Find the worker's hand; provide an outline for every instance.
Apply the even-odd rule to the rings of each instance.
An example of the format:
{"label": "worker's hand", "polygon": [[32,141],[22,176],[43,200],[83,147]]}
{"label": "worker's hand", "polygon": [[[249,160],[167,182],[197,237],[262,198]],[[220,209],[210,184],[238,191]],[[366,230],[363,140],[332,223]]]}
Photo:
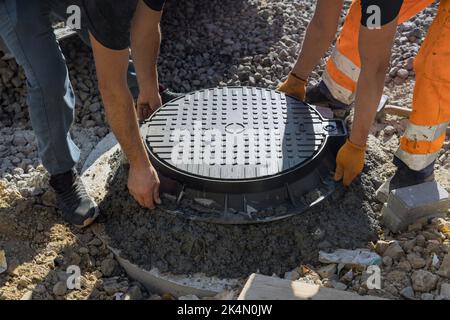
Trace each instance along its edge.
{"label": "worker's hand", "polygon": [[344,186],[349,186],[352,182],[362,171],[364,166],[365,154],[366,146],[360,146],[353,143],[348,139],[347,141],[338,153],[336,163],[337,163],[335,175],[334,179],[337,181],[343,180]]}
{"label": "worker's hand", "polygon": [[298,77],[291,73],[290,73],[287,79],[287,80],[280,84],[277,88],[277,90],[285,93],[288,95],[295,97],[301,101],[305,101],[306,95],[306,81]]}
{"label": "worker's hand", "polygon": [[159,196],[160,181],[157,173],[153,166],[148,162],[148,165],[138,166],[134,166],[130,163],[130,167],[128,181],[128,188],[130,193],[134,198],[142,207],[147,208],[151,210],[155,208],[155,204],[161,204],[160,195]]}
{"label": "worker's hand", "polygon": [[155,110],[156,111],[162,105],[162,101],[158,89],[150,89],[148,90],[141,90],[138,98],[137,105],[137,109],[138,121],[142,121],[149,118]]}

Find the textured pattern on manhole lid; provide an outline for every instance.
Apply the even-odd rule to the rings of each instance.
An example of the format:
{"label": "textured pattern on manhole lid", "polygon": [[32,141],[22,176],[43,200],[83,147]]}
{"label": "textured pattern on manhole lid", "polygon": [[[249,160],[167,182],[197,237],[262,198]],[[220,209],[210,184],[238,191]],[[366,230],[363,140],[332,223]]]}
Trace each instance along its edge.
{"label": "textured pattern on manhole lid", "polygon": [[162,107],[142,126],[141,131],[153,159],[180,172],[209,179],[228,180],[239,180],[256,179],[276,175],[287,170],[297,167],[314,156],[325,142],[326,128],[317,112],[301,102],[276,91],[266,89],[247,87],[227,87],[209,89],[193,92]]}

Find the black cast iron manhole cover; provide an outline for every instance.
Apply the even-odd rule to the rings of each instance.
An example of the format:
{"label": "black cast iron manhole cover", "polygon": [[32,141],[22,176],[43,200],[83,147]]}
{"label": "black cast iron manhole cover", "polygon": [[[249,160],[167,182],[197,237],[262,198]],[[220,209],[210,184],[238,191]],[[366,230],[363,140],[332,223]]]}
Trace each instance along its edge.
{"label": "black cast iron manhole cover", "polygon": [[[190,218],[221,223],[246,223],[270,221],[298,213],[330,194],[334,184],[329,179],[330,171],[334,169],[334,158],[337,151],[345,140],[346,131],[342,121],[322,118],[315,108],[277,91],[251,87],[225,87],[197,91],[166,104],[152,115],[141,127],[141,133],[148,147],[151,161],[162,175],[175,181],[176,187],[169,191],[177,196],[179,207],[183,199],[191,201],[195,210],[183,210],[182,214]],[[312,201],[305,199],[312,193],[317,193],[318,197]],[[274,212],[282,206],[286,209],[273,213],[267,212],[268,208],[273,208]],[[197,214],[199,207],[209,207]]]}

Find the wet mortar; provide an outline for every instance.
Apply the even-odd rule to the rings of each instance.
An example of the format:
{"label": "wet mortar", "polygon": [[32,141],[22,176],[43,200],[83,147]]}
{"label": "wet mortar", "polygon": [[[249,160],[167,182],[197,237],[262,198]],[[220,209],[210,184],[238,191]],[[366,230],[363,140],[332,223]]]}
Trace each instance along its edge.
{"label": "wet mortar", "polygon": [[[111,245],[120,250],[123,257],[148,270],[156,266],[161,272],[169,272],[173,274],[188,274],[203,273],[207,275],[228,278],[238,278],[245,277],[254,272],[270,275],[275,274],[280,275],[302,264],[316,264],[319,250],[330,250],[338,248],[350,248],[366,247],[368,242],[376,239],[380,229],[378,217],[382,205],[375,200],[375,191],[380,182],[372,177],[385,159],[369,153],[364,172],[358,180],[349,188],[339,187],[334,194],[317,206],[299,215],[275,222],[253,225],[220,225],[194,221],[169,213],[175,205],[166,197],[163,204],[153,212],[141,208],[129,194],[126,186],[128,167],[120,164],[118,153],[110,158],[110,165],[115,168],[109,180],[108,194],[100,204],[103,217],[99,220],[104,223],[106,232],[111,241]],[[268,210],[280,210],[280,208],[268,208]]]}

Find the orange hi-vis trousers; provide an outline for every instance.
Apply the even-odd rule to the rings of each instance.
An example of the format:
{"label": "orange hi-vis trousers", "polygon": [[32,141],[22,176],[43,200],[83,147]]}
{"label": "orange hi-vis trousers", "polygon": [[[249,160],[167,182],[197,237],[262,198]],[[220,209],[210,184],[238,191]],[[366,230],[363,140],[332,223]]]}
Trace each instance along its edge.
{"label": "orange hi-vis trousers", "polygon": [[[441,0],[438,13],[418,54],[415,61],[416,84],[414,90],[413,109],[407,129],[401,140],[400,147],[395,155],[413,170],[420,171],[434,162],[445,140],[446,129],[450,121],[450,0]],[[335,98],[343,103],[350,104],[354,101],[357,83],[360,72],[360,63],[358,42],[361,14],[360,0],[354,0],[348,13],[341,33],[322,77],[325,84]],[[403,23],[435,1],[431,0],[405,0],[399,15],[399,23]]]}
{"label": "orange hi-vis trousers", "polygon": [[[353,0],[352,4],[347,15],[341,32],[331,56],[328,60],[325,71],[322,76],[324,82],[335,99],[347,104],[353,103],[356,91],[357,83],[360,73],[361,62],[360,61],[358,41],[361,24],[361,4],[360,0]],[[434,2],[434,0],[404,0],[401,10],[399,14],[398,22],[402,23],[408,20]]]}

